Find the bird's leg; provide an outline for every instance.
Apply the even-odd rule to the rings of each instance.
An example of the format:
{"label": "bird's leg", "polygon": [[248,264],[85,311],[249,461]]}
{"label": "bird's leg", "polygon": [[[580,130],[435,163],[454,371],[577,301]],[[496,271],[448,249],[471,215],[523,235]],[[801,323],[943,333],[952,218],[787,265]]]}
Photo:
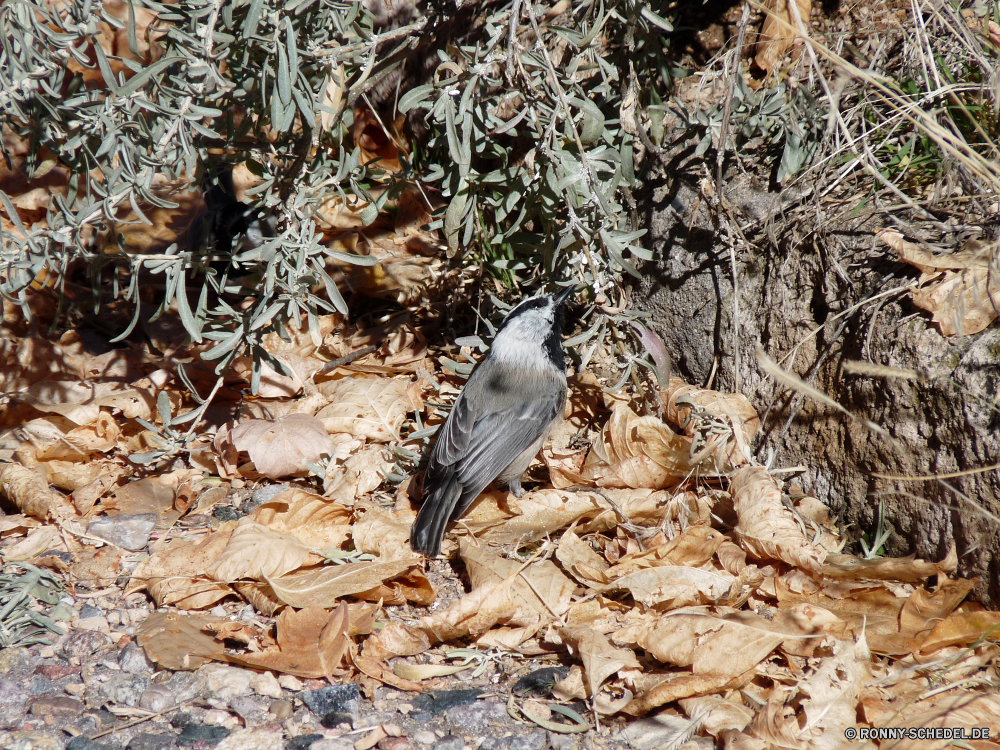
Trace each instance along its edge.
{"label": "bird's leg", "polygon": [[521,486],[520,476],[511,480],[508,485],[510,491],[516,498],[520,498],[524,495],[524,491]]}

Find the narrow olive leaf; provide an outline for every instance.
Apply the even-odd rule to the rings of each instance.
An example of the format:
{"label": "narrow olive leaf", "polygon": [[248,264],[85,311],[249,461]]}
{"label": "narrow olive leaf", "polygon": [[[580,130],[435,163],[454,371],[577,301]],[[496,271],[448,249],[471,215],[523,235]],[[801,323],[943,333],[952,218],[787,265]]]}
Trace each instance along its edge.
{"label": "narrow olive leaf", "polygon": [[462,221],[465,211],[468,199],[468,195],[464,187],[453,197],[446,212],[445,219],[445,229],[446,239],[450,248],[455,251],[459,246],[459,232],[462,226]]}
{"label": "narrow olive leaf", "polygon": [[329,257],[349,263],[353,265],[368,267],[376,265],[380,262],[377,257],[372,255],[360,255],[348,253],[331,248],[327,248],[322,252]]}
{"label": "narrow olive leaf", "polygon": [[156,76],[173,64],[183,62],[185,58],[178,56],[172,56],[160,60],[145,68],[142,72],[138,73],[117,90],[118,96],[123,97],[129,96],[147,83],[151,79]]}
{"label": "narrow olive leaf", "polygon": [[186,289],[186,272],[182,264],[178,271],[177,282],[177,287],[175,293],[175,298],[177,303],[178,311],[182,324],[195,343],[202,343],[202,323],[197,320],[190,309],[188,297]]}
{"label": "narrow olive leaf", "polygon": [[157,410],[163,424],[165,425],[169,425],[171,421],[171,409],[168,395],[165,390],[161,390],[157,397]]}
{"label": "narrow olive leaf", "polygon": [[107,86],[113,93],[117,92],[117,83],[104,51],[99,43],[95,43],[93,46],[96,55],[99,68]]}
{"label": "narrow olive leaf", "polygon": [[293,79],[297,76],[298,70],[298,60],[294,29],[290,17],[286,15],[284,18],[285,32],[285,46],[291,77]]}
{"label": "narrow olive leaf", "polygon": [[246,17],[243,24],[242,33],[244,40],[255,34],[257,25],[260,18],[264,0],[252,0]]}
{"label": "narrow olive leaf", "polygon": [[604,131],[605,125],[605,117],[595,103],[588,98],[569,97],[568,102],[582,111],[584,115],[584,122],[579,134],[582,142],[588,145],[594,143],[600,139]]}
{"label": "narrow olive leaf", "polygon": [[647,6],[643,6],[641,12],[642,17],[664,30],[664,31],[671,32],[675,29],[671,23],[654,12]]}
{"label": "narrow olive leaf", "polygon": [[434,84],[425,84],[417,87],[410,90],[400,98],[398,105],[399,112],[407,112],[418,107],[423,106],[427,99],[429,94],[434,91]]}
{"label": "narrow olive leaf", "polygon": [[127,0],[128,9],[127,32],[128,45],[129,49],[134,55],[139,56],[139,50],[136,29],[136,20],[134,4],[134,0]]}
{"label": "narrow olive leaf", "polygon": [[[544,728],[557,733],[582,733],[594,728],[583,720],[582,724],[574,719],[576,723],[572,724],[567,724],[556,722],[540,716],[536,716],[532,711],[529,704],[527,703],[519,707],[520,712],[531,721]],[[555,710],[558,704],[547,704],[549,708]],[[576,712],[572,712],[579,718],[582,719]],[[565,715],[565,712],[559,711]]]}
{"label": "narrow olive leaf", "polygon": [[292,100],[291,95],[291,84],[288,58],[284,46],[277,42],[275,52],[277,59],[277,88],[279,97],[282,105],[286,106],[290,104]]}
{"label": "narrow olive leaf", "polygon": [[24,237],[28,237],[28,233],[20,219],[18,214],[12,203],[7,195],[4,191],[0,190],[0,199],[11,221],[15,227]]}
{"label": "narrow olive leaf", "polygon": [[451,97],[445,94],[446,133],[449,146],[449,151],[452,158],[455,162],[459,164],[463,163],[462,149],[461,142],[457,133],[455,118],[455,105]]}

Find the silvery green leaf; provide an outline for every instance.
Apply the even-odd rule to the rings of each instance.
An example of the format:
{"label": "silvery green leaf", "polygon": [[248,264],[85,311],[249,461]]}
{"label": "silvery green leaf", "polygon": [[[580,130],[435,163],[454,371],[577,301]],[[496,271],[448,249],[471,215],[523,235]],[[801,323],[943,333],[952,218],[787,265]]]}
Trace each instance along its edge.
{"label": "silvery green leaf", "polygon": [[277,59],[277,91],[280,98],[281,104],[286,106],[291,103],[291,83],[288,60],[284,47],[278,42],[275,52]]}
{"label": "silvery green leaf", "polygon": [[116,94],[118,86],[106,56],[101,45],[98,43],[93,45],[99,68],[106,84],[111,91]]}
{"label": "silvery green leaf", "polygon": [[243,22],[242,31],[243,38],[246,39],[255,34],[257,25],[261,15],[261,11],[264,4],[264,0],[251,0],[247,15]]}
{"label": "silvery green leaf", "polygon": [[423,106],[435,88],[433,84],[425,84],[413,88],[404,94],[400,99],[398,105],[399,112],[407,112],[413,109]]}
{"label": "silvery green leaf", "polygon": [[195,343],[201,343],[202,339],[201,331],[202,329],[202,323],[195,318],[190,309],[187,295],[185,278],[186,274],[183,264],[179,269],[177,275],[177,285],[175,293],[175,298],[177,303],[178,311],[182,324]]}
{"label": "silvery green leaf", "polygon": [[446,239],[450,248],[455,251],[460,246],[458,234],[461,228],[468,200],[468,192],[463,188],[452,198],[445,215],[445,222],[444,226]]}
{"label": "silvery green leaf", "polygon": [[171,418],[171,407],[168,395],[166,390],[160,390],[157,397],[157,410],[163,425],[169,425]]}
{"label": "silvery green leaf", "polygon": [[647,6],[643,6],[641,12],[642,17],[659,27],[665,31],[670,32],[674,30],[673,25],[667,20],[663,18],[654,12]]}
{"label": "silvery green leaf", "polygon": [[592,144],[600,139],[605,127],[605,119],[603,114],[596,104],[588,98],[568,97],[569,103],[583,111],[584,117],[583,127],[579,130],[580,140],[586,145]]}
{"label": "silvery green leaf", "polygon": [[365,226],[370,226],[377,218],[379,213],[379,209],[377,205],[374,201],[370,201],[362,211],[360,216],[362,221]]}

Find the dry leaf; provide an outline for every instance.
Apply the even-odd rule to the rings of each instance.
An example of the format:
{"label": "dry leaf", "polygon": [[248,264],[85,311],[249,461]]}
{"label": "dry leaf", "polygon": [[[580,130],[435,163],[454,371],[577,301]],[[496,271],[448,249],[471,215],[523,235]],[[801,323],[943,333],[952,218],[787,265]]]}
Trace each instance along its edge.
{"label": "dry leaf", "polygon": [[344,506],[327,498],[293,487],[273,497],[250,514],[250,519],[274,531],[293,536],[307,547],[322,549],[341,547],[350,534],[352,511]]}
{"label": "dry leaf", "polygon": [[519,562],[497,556],[484,548],[463,540],[460,544],[460,555],[467,568],[470,581],[474,589],[510,579],[510,596],[516,608],[506,624],[521,627],[538,628],[567,611],[575,585],[550,560],[536,560],[525,567]]}
{"label": "dry leaf", "polygon": [[414,517],[413,512],[403,514],[389,513],[376,506],[370,506],[352,527],[351,532],[355,548],[360,551],[373,554],[385,561],[398,560],[417,557],[410,547],[408,541]]}
{"label": "dry leaf", "polygon": [[640,417],[624,403],[617,403],[611,417],[601,434],[601,440],[595,443],[582,472],[585,478],[602,486],[659,489],[672,486],[695,470],[711,475],[726,469],[714,463],[712,454],[718,446],[713,444],[699,456],[692,456],[690,439],[677,434],[657,418],[650,416]]}
{"label": "dry leaf", "polygon": [[176,543],[141,562],[132,575],[130,590],[147,589],[158,606],[174,605],[184,609],[200,609],[208,607],[234,592],[229,586],[209,579],[205,574],[226,548],[234,529],[224,527],[206,535],[201,541]]}
{"label": "dry leaf", "polygon": [[36,470],[14,463],[0,464],[0,493],[23,513],[46,521],[73,518],[78,515],[76,510],[66,498],[51,491],[43,475]]}
{"label": "dry leaf", "polygon": [[238,526],[234,529],[225,548],[205,573],[215,580],[227,583],[246,578],[259,579],[268,579],[285,575],[301,567],[309,561],[314,563],[320,560],[296,538],[246,519],[242,519]]}
{"label": "dry leaf", "polygon": [[799,636],[801,631],[781,632],[770,622],[754,613],[718,608],[723,617],[706,613],[700,614],[687,610],[628,627],[613,635],[616,644],[636,644],[660,661],[682,667],[691,667],[695,675],[716,675],[731,678],[748,671],[765,658],[790,635]]}
{"label": "dry leaf", "polygon": [[294,607],[320,606],[325,607],[334,607],[342,597],[360,594],[373,589],[401,575],[414,565],[414,561],[404,561],[347,563],[342,565],[331,565],[308,569],[303,569],[285,576],[267,579],[276,596],[284,603]]}
{"label": "dry leaf", "polygon": [[[678,378],[671,378],[666,388],[660,391],[660,397],[668,420],[682,427],[690,439],[703,430],[709,430],[708,434],[713,434],[720,424],[731,429],[731,437],[726,444],[720,443],[718,449],[721,453],[717,458],[733,467],[740,466],[748,462],[752,454],[751,444],[761,427],[761,422],[754,408],[743,394],[725,394],[688,385]],[[682,399],[691,400],[698,408],[697,412],[689,405],[677,402]]]}
{"label": "dry leaf", "polygon": [[[785,0],[768,0],[765,6],[766,16],[760,34],[756,49],[755,63],[768,74],[776,69],[784,56],[791,47],[795,38],[799,36],[799,27]],[[810,23],[811,0],[796,0],[800,18],[808,31]]]}
{"label": "dry leaf", "polygon": [[348,613],[346,602],[332,612],[319,606],[310,606],[297,611],[287,608],[276,618],[277,644],[269,650],[228,656],[230,662],[262,669],[269,669],[306,678],[320,678],[328,675],[338,668],[348,648],[349,639],[346,633],[348,622]]}
{"label": "dry leaf", "polygon": [[738,470],[732,477],[730,489],[739,519],[735,530],[748,553],[759,560],[780,560],[813,572],[820,572],[827,554],[825,550],[812,545],[790,510],[783,505],[781,491],[765,469],[757,467],[745,467]]}
{"label": "dry leaf", "polygon": [[727,596],[736,580],[734,576],[722,571],[715,571],[683,566],[667,565],[638,570],[615,579],[608,588],[617,591],[628,591],[636,601],[647,607],[656,607],[660,611],[693,605],[715,603]]}
{"label": "dry leaf", "polygon": [[955,612],[937,624],[920,646],[921,653],[929,653],[941,648],[972,645],[981,639],[995,642],[1000,641],[1000,612],[978,611],[974,612]]}
{"label": "dry leaf", "polygon": [[587,679],[588,697],[596,696],[605,680],[623,668],[639,668],[640,665],[634,653],[629,648],[615,648],[604,635],[585,627],[564,627],[559,630],[561,638],[575,649],[578,656],[582,660]]}
{"label": "dry leaf", "polygon": [[273,479],[279,478],[306,471],[306,462],[318,462],[322,455],[330,450],[331,442],[323,423],[307,414],[290,414],[277,420],[244,420],[230,430],[230,438],[237,451],[247,451],[258,473]]}
{"label": "dry leaf", "polygon": [[728,730],[742,731],[753,718],[754,712],[735,699],[728,699],[717,696],[702,696],[682,699],[678,701],[685,712],[692,720],[698,721],[702,729],[715,737]]}
{"label": "dry leaf", "polygon": [[992,323],[1000,306],[1000,287],[996,282],[996,247],[971,240],[960,250],[949,255],[937,255],[925,248],[904,239],[902,234],[894,230],[884,230],[877,237],[895,250],[903,261],[922,270],[918,288],[912,292],[913,304],[933,314],[932,318],[944,336],[972,335],[980,332]]}
{"label": "dry leaf", "polygon": [[139,625],[136,635],[138,644],[143,648],[150,659],[165,669],[180,670],[193,670],[210,661],[225,658],[224,646],[210,634],[205,632],[207,626],[220,621],[216,618],[197,615],[184,616],[176,612],[153,612]]}
{"label": "dry leaf", "polygon": [[405,419],[407,412],[412,410],[406,393],[410,378],[362,378],[349,377],[318,384],[318,390],[332,402],[316,414],[330,433],[347,433],[376,442],[385,442],[399,439],[399,430]]}

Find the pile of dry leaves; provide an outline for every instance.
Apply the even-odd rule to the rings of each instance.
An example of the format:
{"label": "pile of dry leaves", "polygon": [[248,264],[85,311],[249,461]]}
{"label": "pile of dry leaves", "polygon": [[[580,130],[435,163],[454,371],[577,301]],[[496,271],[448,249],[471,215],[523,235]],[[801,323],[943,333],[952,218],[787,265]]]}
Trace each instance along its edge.
{"label": "pile of dry leaves", "polygon": [[[489,491],[446,538],[445,554],[460,561],[468,591],[439,607],[422,559],[406,543],[419,498],[418,474],[402,480],[462,385],[452,362],[406,317],[383,329],[357,331],[334,315],[323,320],[321,341],[293,328],[288,342],[273,336],[269,347],[297,376],[267,378],[261,398],[225,403],[250,374],[236,367],[219,393],[231,421],[209,410],[192,423],[189,442],[158,463],[135,464],[129,456],[162,447],[163,421],[195,409],[178,378],[176,362],[196,353],[183,350],[157,368],[132,349],[91,356],[72,332],[53,342],[3,340],[8,353],[46,353],[52,370],[25,386],[16,357],[5,357],[4,463],[0,467],[3,502],[18,514],[0,518],[2,558],[53,569],[68,588],[106,586],[131,569],[126,594],[146,590],[157,608],[137,631],[137,641],[162,668],[190,670],[212,659],[306,677],[422,691],[469,664],[444,664],[438,644],[553,659],[573,665],[547,701],[511,699],[510,712],[556,732],[579,732],[665,707],[684,734],[724,738],[727,747],[832,747],[842,745],[845,728],[860,726],[987,726],[1000,733],[996,633],[1000,616],[965,600],[973,582],[954,577],[957,560],[863,559],[839,553],[844,542],[822,504],[752,462],[750,447],[761,424],[747,398],[670,381],[653,409],[606,389],[586,371],[572,376],[566,416],[531,473],[542,485],[520,498]],[[286,481],[288,485],[245,516],[218,521],[234,492]],[[216,603],[240,598],[274,621],[274,629],[206,614]],[[375,351],[347,365],[325,369],[324,362],[371,344]],[[190,368],[204,397],[215,377]]]}

